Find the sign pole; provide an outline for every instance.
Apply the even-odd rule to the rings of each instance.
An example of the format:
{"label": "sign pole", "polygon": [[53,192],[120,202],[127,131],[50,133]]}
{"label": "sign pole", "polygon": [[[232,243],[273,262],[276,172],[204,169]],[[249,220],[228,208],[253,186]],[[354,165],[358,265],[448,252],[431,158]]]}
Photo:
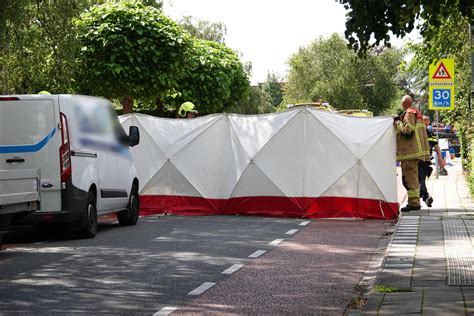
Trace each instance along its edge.
{"label": "sign pole", "polygon": [[[439,145],[439,111],[437,110],[435,110],[436,118],[436,140]],[[437,179],[439,178],[438,161],[443,157],[437,157],[437,159],[435,159],[436,178]]]}

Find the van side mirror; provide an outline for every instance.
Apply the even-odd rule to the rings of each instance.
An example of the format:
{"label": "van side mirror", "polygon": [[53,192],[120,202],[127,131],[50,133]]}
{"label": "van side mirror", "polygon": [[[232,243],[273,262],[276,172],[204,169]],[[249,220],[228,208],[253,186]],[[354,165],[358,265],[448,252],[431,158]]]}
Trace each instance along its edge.
{"label": "van side mirror", "polygon": [[138,145],[140,141],[140,137],[139,128],[136,126],[130,126],[129,131],[129,146],[132,147]]}

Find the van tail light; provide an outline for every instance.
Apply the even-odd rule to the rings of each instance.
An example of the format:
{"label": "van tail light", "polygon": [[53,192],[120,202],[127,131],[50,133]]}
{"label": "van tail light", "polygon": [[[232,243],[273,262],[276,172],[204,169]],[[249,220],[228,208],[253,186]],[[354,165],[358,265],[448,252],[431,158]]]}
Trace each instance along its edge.
{"label": "van tail light", "polygon": [[70,142],[70,138],[67,120],[66,116],[61,111],[60,115],[61,137],[62,142],[59,150],[60,160],[60,164],[61,184],[63,189],[67,188],[66,187],[66,182],[71,179],[72,174],[71,157]]}
{"label": "van tail light", "polygon": [[17,97],[8,97],[0,96],[0,101],[14,101],[21,100]]}

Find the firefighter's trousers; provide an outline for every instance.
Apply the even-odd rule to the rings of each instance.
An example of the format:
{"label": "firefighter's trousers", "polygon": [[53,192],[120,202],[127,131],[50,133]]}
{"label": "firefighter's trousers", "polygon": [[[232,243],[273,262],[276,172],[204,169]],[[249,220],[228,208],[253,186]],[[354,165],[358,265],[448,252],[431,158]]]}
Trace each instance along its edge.
{"label": "firefighter's trousers", "polygon": [[408,196],[408,205],[412,207],[420,207],[420,195],[418,175],[418,160],[407,160],[401,161],[402,177],[402,181],[404,186],[407,190]]}

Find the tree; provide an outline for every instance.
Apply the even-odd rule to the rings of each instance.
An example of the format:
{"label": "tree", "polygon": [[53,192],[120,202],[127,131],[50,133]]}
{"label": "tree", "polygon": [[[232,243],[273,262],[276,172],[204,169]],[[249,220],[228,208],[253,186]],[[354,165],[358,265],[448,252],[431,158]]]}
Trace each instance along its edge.
{"label": "tree", "polygon": [[347,47],[347,42],[337,34],[333,34],[327,39],[319,38],[307,47],[300,48],[298,52],[291,57],[289,61],[290,68],[287,87],[284,99],[284,104],[315,101],[321,99],[327,101],[337,109],[367,109],[373,111],[376,115],[389,108],[393,100],[397,95],[398,89],[396,79],[397,68],[401,61],[401,54],[398,50],[382,49],[368,55],[366,59],[358,58],[354,52]]}
{"label": "tree", "polygon": [[168,98],[168,103],[173,104],[177,108],[183,101],[192,101],[197,107],[200,113],[205,114],[220,112],[226,108],[240,103],[245,98],[249,88],[249,80],[242,64],[234,51],[222,44],[210,41],[196,39],[194,41],[187,60],[188,63],[185,75],[179,80],[178,85],[179,94],[173,98]]}
{"label": "tree", "polygon": [[[460,16],[470,19],[474,18],[474,3],[470,0],[442,0],[438,1],[426,0],[409,0],[389,1],[367,0],[338,0],[348,11],[347,15],[345,36],[352,48],[363,55],[369,48],[379,46],[382,42],[385,46],[390,47],[390,42],[389,31],[398,37],[403,37],[414,29],[416,20],[421,20],[420,29],[421,35],[429,42],[438,32],[438,31],[448,18],[449,19],[453,12],[458,12]],[[442,51],[449,52],[445,49],[454,50],[460,46],[456,45],[455,47],[446,47]],[[373,37],[374,41],[370,42]]]}
{"label": "tree", "polygon": [[271,98],[271,103],[273,107],[277,107],[282,102],[283,98],[283,90],[282,85],[283,85],[282,81],[276,74],[272,73],[268,73],[266,81],[263,83],[262,88]]}
{"label": "tree", "polygon": [[129,101],[133,98],[157,98],[162,101],[169,96],[177,93],[179,79],[183,77],[186,67],[187,54],[191,48],[192,40],[189,35],[185,32],[173,21],[156,8],[144,5],[135,1],[123,1],[118,3],[107,3],[93,7],[76,21],[78,32],[78,37],[82,44],[79,56],[81,67],[77,79],[80,92],[115,98],[124,98]]}
{"label": "tree", "polygon": [[75,18],[86,8],[100,0],[65,0],[47,1],[25,0],[5,0],[0,2],[0,92],[7,93],[36,93],[41,90],[48,90],[54,93],[72,92],[73,78],[75,70],[75,53],[78,45],[71,20]]}
{"label": "tree", "polygon": [[225,24],[221,22],[211,22],[213,21],[199,19],[191,16],[184,16],[178,21],[181,26],[185,30],[195,37],[199,39],[207,40],[217,42],[222,44],[225,42],[225,38],[227,31]]}

